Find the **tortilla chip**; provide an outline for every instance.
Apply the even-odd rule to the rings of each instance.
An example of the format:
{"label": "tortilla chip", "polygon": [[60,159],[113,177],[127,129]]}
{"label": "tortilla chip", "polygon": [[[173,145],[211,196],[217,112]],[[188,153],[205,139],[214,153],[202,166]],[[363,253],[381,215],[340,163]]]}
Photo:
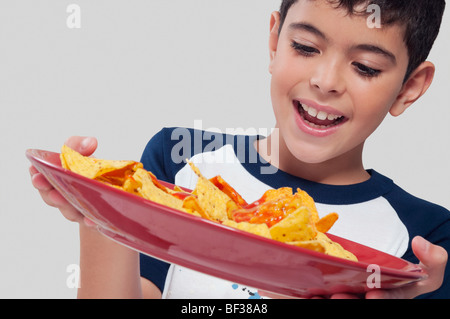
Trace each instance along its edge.
{"label": "tortilla chip", "polygon": [[191,167],[198,177],[197,183],[194,191],[193,192],[197,197],[200,207],[214,220],[219,221],[223,221],[228,219],[227,208],[227,203],[232,200],[211,182],[202,175],[197,167],[192,163],[188,162]]}
{"label": "tortilla chip", "polygon": [[221,223],[224,225],[232,227],[255,234],[261,236],[271,239],[272,237],[270,233],[270,231],[267,225],[265,224],[254,224],[246,222],[238,222],[240,223],[230,220],[226,220]]}
{"label": "tortilla chip", "polygon": [[136,195],[139,195],[139,191],[137,190],[141,187],[141,183],[137,182],[132,176],[127,178],[126,178],[123,184],[122,188],[127,192],[132,193]]}
{"label": "tortilla chip", "polygon": [[315,251],[323,253],[325,253],[325,246],[320,241],[316,240],[311,240],[307,241],[303,241],[289,242],[285,242],[288,244],[299,247]]}
{"label": "tortilla chip", "polygon": [[301,205],[306,207],[310,210],[312,222],[316,224],[319,220],[319,216],[315,204],[314,200],[308,193],[304,191],[299,188],[297,188],[297,192],[295,196],[300,198],[301,200]]}
{"label": "tortilla chip", "polygon": [[316,224],[317,231],[324,233],[328,232],[337,220],[339,217],[340,216],[336,213],[331,213],[321,218]]}
{"label": "tortilla chip", "polygon": [[218,175],[208,180],[210,180],[216,187],[217,187],[229,197],[236,205],[240,206],[244,206],[248,205],[248,204],[238,192],[219,175]]}
{"label": "tortilla chip", "polygon": [[72,149],[66,145],[63,145],[60,156],[62,165],[63,167],[88,178],[94,179],[113,171],[121,170],[126,168],[130,168],[134,166],[142,167],[142,164],[134,161],[120,160],[103,160],[84,156],[77,152]]}
{"label": "tortilla chip", "polygon": [[197,198],[193,196],[188,196],[183,200],[183,204],[182,206],[186,212],[198,216],[208,219],[211,219],[207,212],[206,213],[200,205]]}
{"label": "tortilla chip", "polygon": [[307,207],[300,207],[282,220],[274,225],[270,228],[270,232],[273,239],[284,242],[306,241],[314,239],[317,233],[314,225],[311,221],[311,213]]}
{"label": "tortilla chip", "polygon": [[281,187],[283,188],[274,189],[270,189],[265,192],[262,197],[265,202],[276,201],[289,196],[292,196],[293,194],[292,188],[288,187]]}
{"label": "tortilla chip", "polygon": [[333,241],[327,237],[325,233],[318,232],[316,238],[323,246],[325,249],[325,254],[350,260],[354,261],[358,261],[357,257],[353,254],[350,252],[346,250],[338,243]]}
{"label": "tortilla chip", "polygon": [[139,167],[133,176],[133,178],[139,185],[137,189],[137,193],[144,198],[148,199],[157,203],[173,208],[181,210],[183,205],[183,201],[165,192],[158,187],[154,185],[150,174],[145,170]]}

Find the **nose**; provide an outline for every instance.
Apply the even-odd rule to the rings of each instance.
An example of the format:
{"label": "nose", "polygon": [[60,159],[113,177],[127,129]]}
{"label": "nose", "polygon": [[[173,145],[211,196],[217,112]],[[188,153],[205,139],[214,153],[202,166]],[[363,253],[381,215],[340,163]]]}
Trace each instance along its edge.
{"label": "nose", "polygon": [[310,84],[313,89],[321,93],[326,95],[330,94],[337,95],[342,94],[345,90],[345,83],[342,76],[342,71],[340,70],[338,61],[328,61],[328,63],[322,63],[318,64],[313,73],[310,79]]}

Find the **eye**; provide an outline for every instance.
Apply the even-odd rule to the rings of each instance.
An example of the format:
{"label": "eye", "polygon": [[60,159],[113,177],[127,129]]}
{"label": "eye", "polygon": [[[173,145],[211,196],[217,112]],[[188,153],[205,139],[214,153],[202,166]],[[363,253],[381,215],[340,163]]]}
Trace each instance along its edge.
{"label": "eye", "polygon": [[371,78],[378,76],[381,72],[381,70],[374,69],[366,66],[366,65],[357,62],[353,62],[352,64],[355,68],[358,73],[363,76]]}
{"label": "eye", "polygon": [[307,57],[320,53],[320,51],[312,47],[298,43],[299,42],[292,41],[291,46],[292,48],[300,54]]}

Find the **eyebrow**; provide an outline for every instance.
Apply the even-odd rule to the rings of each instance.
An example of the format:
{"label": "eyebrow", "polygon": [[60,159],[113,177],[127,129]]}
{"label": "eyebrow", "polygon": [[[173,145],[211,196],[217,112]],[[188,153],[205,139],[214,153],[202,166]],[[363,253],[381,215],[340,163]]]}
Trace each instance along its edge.
{"label": "eyebrow", "polygon": [[[360,44],[353,47],[352,46],[352,50],[358,50],[365,51],[381,55],[387,58],[394,64],[398,63],[397,62],[395,55],[389,51],[376,45],[368,44]],[[314,26],[308,23],[300,22],[292,23],[288,26],[290,30],[299,30],[308,32],[317,36],[321,38],[326,41],[328,41],[327,37],[324,33]]]}
{"label": "eyebrow", "polygon": [[357,45],[352,48],[354,50],[359,50],[366,51],[385,56],[387,58],[394,64],[398,63],[397,62],[395,55],[389,51],[385,49],[375,45],[367,44],[359,44],[361,45]]}
{"label": "eyebrow", "polygon": [[294,30],[301,30],[306,31],[320,37],[321,38],[325,40],[328,40],[324,33],[312,25],[307,23],[303,23],[299,22],[300,23],[292,23],[289,25],[289,29]]}

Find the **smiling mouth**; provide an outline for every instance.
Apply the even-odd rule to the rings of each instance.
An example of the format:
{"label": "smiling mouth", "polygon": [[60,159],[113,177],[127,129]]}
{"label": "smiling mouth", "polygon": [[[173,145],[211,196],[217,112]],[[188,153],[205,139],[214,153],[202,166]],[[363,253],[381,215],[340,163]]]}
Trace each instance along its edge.
{"label": "smiling mouth", "polygon": [[344,116],[336,115],[327,113],[323,111],[320,111],[311,106],[303,104],[298,101],[293,101],[300,115],[306,124],[313,128],[320,129],[327,129],[338,125],[343,123],[348,119]]}

